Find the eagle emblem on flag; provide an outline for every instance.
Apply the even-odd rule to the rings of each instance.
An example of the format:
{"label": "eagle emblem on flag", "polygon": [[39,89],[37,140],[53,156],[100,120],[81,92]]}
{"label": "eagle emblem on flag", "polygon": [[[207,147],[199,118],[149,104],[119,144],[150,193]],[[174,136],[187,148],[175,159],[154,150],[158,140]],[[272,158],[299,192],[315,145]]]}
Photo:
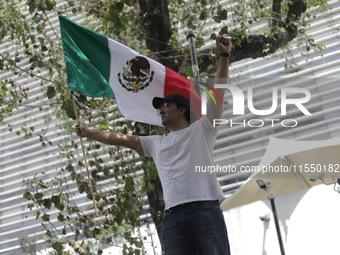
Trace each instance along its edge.
{"label": "eagle emblem on flag", "polygon": [[123,67],[123,72],[118,74],[118,79],[123,88],[132,93],[136,93],[148,87],[151,83],[153,79],[154,75],[154,71],[150,71],[150,64],[146,57],[141,56],[137,56],[126,62],[126,67]]}

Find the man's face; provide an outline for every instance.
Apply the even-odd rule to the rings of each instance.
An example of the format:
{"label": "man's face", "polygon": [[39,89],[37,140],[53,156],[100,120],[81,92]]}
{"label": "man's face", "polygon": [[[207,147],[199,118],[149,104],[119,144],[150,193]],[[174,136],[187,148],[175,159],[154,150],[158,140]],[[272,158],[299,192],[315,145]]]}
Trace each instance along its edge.
{"label": "man's face", "polygon": [[179,110],[174,102],[164,101],[158,109],[158,112],[161,117],[162,123],[163,126],[167,127],[171,127],[172,125],[178,121],[178,119],[180,116]]}

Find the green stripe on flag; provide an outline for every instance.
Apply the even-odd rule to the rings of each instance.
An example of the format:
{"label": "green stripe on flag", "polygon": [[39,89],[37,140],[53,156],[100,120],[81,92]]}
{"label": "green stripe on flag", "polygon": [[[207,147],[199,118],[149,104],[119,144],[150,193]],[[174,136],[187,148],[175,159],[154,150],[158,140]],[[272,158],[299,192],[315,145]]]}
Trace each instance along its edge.
{"label": "green stripe on flag", "polygon": [[113,92],[109,84],[110,72],[110,51],[108,45],[108,38],[79,25],[65,17],[59,14],[59,20],[62,38],[62,41],[68,79],[68,84],[71,91],[78,91],[90,97],[115,97]]}

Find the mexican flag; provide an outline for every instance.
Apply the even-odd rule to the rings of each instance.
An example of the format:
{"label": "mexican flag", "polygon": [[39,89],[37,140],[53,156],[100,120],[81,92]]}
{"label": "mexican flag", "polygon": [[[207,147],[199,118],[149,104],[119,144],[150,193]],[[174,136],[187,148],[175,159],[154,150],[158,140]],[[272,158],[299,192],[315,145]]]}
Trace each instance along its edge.
{"label": "mexican flag", "polygon": [[190,99],[197,117],[201,116],[200,112],[201,108],[200,102],[200,98],[195,89],[194,84],[174,71],[118,42],[88,29],[59,14],[60,27],[68,80],[68,84],[71,91],[77,91],[94,98],[109,97],[115,98],[118,106],[121,112],[127,119],[140,122],[161,126],[161,120],[156,111],[152,105],[152,99],[156,96],[161,98],[173,93],[179,93]]}

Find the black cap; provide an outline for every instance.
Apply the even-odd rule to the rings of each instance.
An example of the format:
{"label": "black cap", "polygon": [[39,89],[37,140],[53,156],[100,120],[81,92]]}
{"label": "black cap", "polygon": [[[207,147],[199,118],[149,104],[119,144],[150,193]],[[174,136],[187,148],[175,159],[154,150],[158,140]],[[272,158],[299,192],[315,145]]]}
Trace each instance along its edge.
{"label": "black cap", "polygon": [[173,102],[174,102],[181,106],[185,106],[189,108],[191,117],[194,120],[196,120],[196,117],[194,112],[191,106],[190,100],[186,97],[181,94],[176,93],[168,95],[164,98],[158,97],[154,97],[152,103],[153,107],[156,109],[160,108],[160,107],[164,101]]}
{"label": "black cap", "polygon": [[190,107],[190,103],[189,99],[181,94],[170,94],[164,98],[158,97],[154,97],[152,103],[154,108],[157,109],[161,106],[164,101],[175,102],[181,105],[185,106]]}

